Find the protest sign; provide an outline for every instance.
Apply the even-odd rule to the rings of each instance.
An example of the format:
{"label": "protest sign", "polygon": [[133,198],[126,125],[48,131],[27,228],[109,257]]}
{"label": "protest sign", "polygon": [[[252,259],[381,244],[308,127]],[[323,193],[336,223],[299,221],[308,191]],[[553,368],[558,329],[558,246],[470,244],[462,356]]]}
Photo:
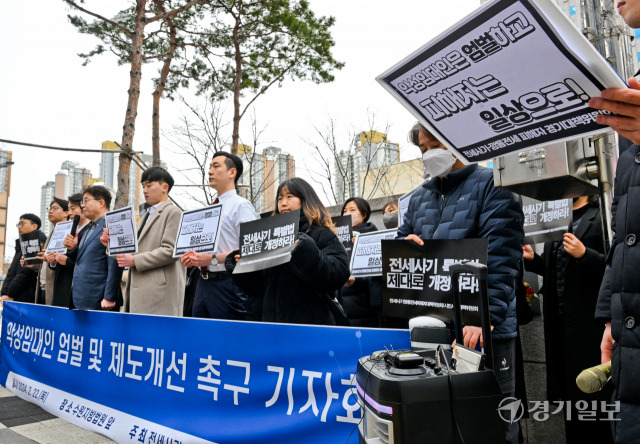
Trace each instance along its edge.
{"label": "protest sign", "polygon": [[[400,240],[383,240],[382,245],[383,277],[385,284],[383,288],[383,313],[388,316],[408,318],[425,315],[434,317],[446,322],[453,321],[453,297],[449,267],[452,263],[469,260],[487,264],[488,239],[455,239],[453,240],[425,240],[423,247],[412,241]],[[473,275],[461,275],[459,283],[462,321],[466,324],[480,326],[480,297],[478,281]]]}
{"label": "protest sign", "polygon": [[137,238],[135,222],[134,211],[132,206],[119,209],[105,213],[105,224],[109,234],[109,242],[108,249],[109,255],[124,254],[132,254],[137,253]]}
{"label": "protest sign", "polygon": [[525,240],[523,244],[534,244],[560,240],[563,239],[563,234],[569,231],[569,227],[572,223],[573,213],[571,199],[563,199],[552,201],[539,201],[522,195],[523,204]]}
{"label": "protest sign", "polygon": [[397,235],[397,228],[387,230],[358,234],[354,243],[353,251],[350,262],[351,276],[355,277],[378,276],[382,276],[382,261],[381,240],[386,239],[394,239]]}
{"label": "protest sign", "polygon": [[34,231],[29,233],[21,234],[19,237],[20,244],[23,257],[24,257],[25,263],[30,265],[43,263],[41,262],[43,261],[37,258],[37,254],[43,249],[43,245],[41,245],[39,236],[40,232],[38,229]]}
{"label": "protest sign", "polygon": [[353,249],[353,236],[352,219],[350,215],[345,216],[341,216],[333,217],[332,220],[337,230],[337,235],[345,249],[350,257]]}
{"label": "protest sign", "polygon": [[71,231],[73,223],[73,220],[70,221],[60,222],[56,224],[54,229],[49,240],[45,254],[46,255],[50,253],[66,253],[67,251],[66,247],[62,244],[65,238]]}
{"label": "protest sign", "polygon": [[233,273],[245,273],[269,268],[289,262],[291,258],[291,252],[294,248],[298,233],[300,214],[300,210],[275,215],[262,219],[240,224],[240,256]]}
{"label": "protest sign", "polygon": [[546,0],[502,0],[487,2],[473,13],[379,76],[377,80],[448,148],[455,150],[464,163],[481,161],[537,146],[611,130],[607,127],[595,124],[595,116],[609,113],[588,108],[588,101],[607,87],[621,88],[625,86],[621,79],[553,2]]}
{"label": "protest sign", "polygon": [[385,348],[409,349],[409,331],[401,330],[299,325],[156,316],[67,309],[42,305],[4,302],[0,356],[0,383],[14,394],[75,425],[106,436],[119,443],[215,443],[222,444],[261,443],[322,444],[343,442],[362,419],[361,410],[355,397],[356,385],[354,376],[359,358]]}
{"label": "protest sign", "polygon": [[185,253],[192,250],[200,253],[204,252],[213,253],[219,236],[219,232],[222,213],[222,203],[195,210],[185,211],[182,214],[174,250],[173,257],[180,257]]}

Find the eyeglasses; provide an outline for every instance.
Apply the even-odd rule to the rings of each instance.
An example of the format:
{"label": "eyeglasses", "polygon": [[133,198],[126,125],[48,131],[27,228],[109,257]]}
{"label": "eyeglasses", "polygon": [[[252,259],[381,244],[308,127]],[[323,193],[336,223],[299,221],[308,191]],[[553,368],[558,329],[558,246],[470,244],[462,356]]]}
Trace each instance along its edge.
{"label": "eyeglasses", "polygon": [[[27,222],[25,221],[21,221],[15,225],[17,226],[15,227],[19,227],[18,228],[27,224]],[[31,224],[31,222],[28,223]]]}
{"label": "eyeglasses", "polygon": [[102,199],[88,198],[84,198],[81,202],[83,205],[87,203],[89,201],[93,201],[91,200],[96,201],[100,200]]}
{"label": "eyeglasses", "polygon": [[47,208],[47,211],[54,211],[61,210],[63,209],[59,206],[52,206]]}

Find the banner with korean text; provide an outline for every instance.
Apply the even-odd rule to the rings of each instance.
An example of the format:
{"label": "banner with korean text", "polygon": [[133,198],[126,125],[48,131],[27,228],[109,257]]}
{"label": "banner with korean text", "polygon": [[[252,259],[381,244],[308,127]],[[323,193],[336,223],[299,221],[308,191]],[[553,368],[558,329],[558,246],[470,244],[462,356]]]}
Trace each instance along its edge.
{"label": "banner with korean text", "polygon": [[3,311],[0,366],[0,381],[13,393],[74,424],[109,437],[119,443],[253,443],[257,442],[316,443],[344,442],[360,420],[360,408],[351,393],[355,388],[354,376],[358,359],[384,347],[400,349],[409,347],[408,331],[259,323],[178,318],[76,310],[7,302]]}
{"label": "banner with korean text", "polygon": [[456,151],[463,162],[478,162],[541,145],[611,130],[595,122],[596,115],[609,113],[588,107],[589,98],[600,96],[600,91],[608,87],[623,88],[625,84],[606,61],[551,0],[494,0],[484,4],[467,17],[380,75],[376,80],[417,118],[447,147]]}

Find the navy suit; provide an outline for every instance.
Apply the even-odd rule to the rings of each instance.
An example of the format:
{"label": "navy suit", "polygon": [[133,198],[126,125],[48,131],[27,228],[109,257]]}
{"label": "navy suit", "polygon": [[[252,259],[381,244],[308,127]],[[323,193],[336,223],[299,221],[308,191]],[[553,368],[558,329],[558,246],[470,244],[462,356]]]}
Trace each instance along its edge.
{"label": "navy suit", "polygon": [[123,269],[119,267],[115,258],[107,256],[106,249],[99,240],[105,226],[104,218],[102,218],[93,231],[89,234],[85,234],[87,239],[68,254],[75,263],[75,268],[73,273],[72,290],[72,296],[74,307],[78,309],[91,310],[100,310],[102,298],[116,302],[116,306],[122,305],[122,295],[120,286]]}

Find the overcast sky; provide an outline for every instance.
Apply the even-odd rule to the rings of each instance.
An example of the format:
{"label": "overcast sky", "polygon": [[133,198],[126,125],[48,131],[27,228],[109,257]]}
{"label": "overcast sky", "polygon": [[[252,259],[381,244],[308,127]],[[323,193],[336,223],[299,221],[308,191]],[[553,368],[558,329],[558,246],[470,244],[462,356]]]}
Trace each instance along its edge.
{"label": "overcast sky", "polygon": [[[332,31],[336,44],[333,55],[346,64],[333,83],[319,85],[309,82],[286,82],[282,88],[273,88],[255,103],[255,113],[259,126],[268,126],[261,140],[265,146],[277,145],[297,158],[297,175],[305,176],[302,159],[309,158],[303,140],[313,138],[314,126],[324,127],[329,115],[338,122],[339,134],[347,144],[349,131],[367,130],[367,112],[375,113],[382,130],[388,122],[390,141],[400,143],[402,158],[417,157],[417,151],[406,145],[406,132],[416,120],[375,81],[375,77],[473,11],[480,4],[479,0],[444,1],[440,0],[384,0],[311,0],[310,5],[317,15],[334,15],[336,24]],[[117,66],[115,56],[107,54],[94,59],[87,67],[83,67],[77,53],[90,51],[98,41],[95,37],[79,34],[67,20],[68,7],[60,0],[4,1],[0,18],[2,66],[0,70],[0,138],[54,146],[100,149],[103,140],[121,141],[130,68]],[[92,171],[94,177],[99,175],[100,154],[66,153],[0,143],[0,148],[13,151],[12,181],[7,226],[7,254],[11,255],[13,240],[18,236],[15,226],[20,214],[31,212],[39,214],[41,185],[53,179],[63,161],[74,160]],[[143,68],[143,83],[133,149],[151,154],[151,79],[157,72],[157,66],[147,65]],[[164,100],[161,104],[161,128],[166,131],[176,124],[181,112],[179,104]],[[187,182],[175,171],[189,166],[161,143],[161,155],[179,184]],[[105,3],[112,7],[126,4],[124,0],[96,1],[87,0],[86,4],[98,11]],[[245,117],[241,127],[241,138],[250,139],[250,121]],[[194,104],[199,100],[185,90],[184,95]]]}

